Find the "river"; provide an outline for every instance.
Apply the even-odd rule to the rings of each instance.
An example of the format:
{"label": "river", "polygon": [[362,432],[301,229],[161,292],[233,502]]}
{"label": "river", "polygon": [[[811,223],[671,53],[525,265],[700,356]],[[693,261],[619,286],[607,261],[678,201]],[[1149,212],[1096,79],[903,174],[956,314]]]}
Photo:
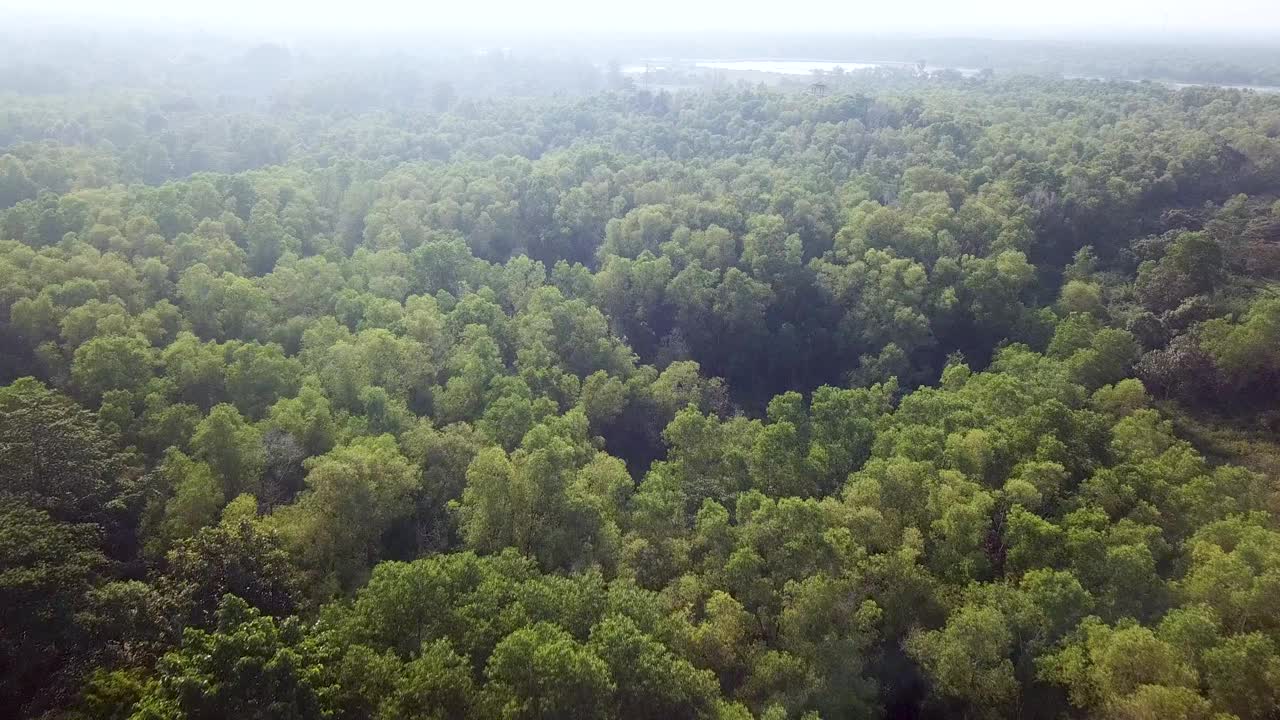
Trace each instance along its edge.
{"label": "river", "polygon": [[[896,61],[858,61],[842,62],[794,59],[758,59],[736,60],[714,59],[677,59],[663,58],[623,66],[620,71],[625,74],[637,75],[652,71],[669,70],[706,70],[736,73],[758,73],[776,75],[793,75],[806,76],[816,73],[830,73],[840,71],[856,71],[880,68],[894,68],[909,69],[917,67],[915,63]],[[952,69],[966,75],[976,75],[980,70],[969,68],[947,68],[927,66],[924,71],[929,72]]]}
{"label": "river", "polygon": [[[733,76],[745,77],[756,74],[780,76],[808,76],[817,73],[850,72],[880,68],[917,69],[917,63],[897,61],[862,61],[840,62],[802,59],[751,59],[739,60],[717,59],[683,59],[661,58],[621,66],[621,73],[634,76],[661,71],[720,71]],[[1221,85],[1209,83],[1189,83],[1164,80],[1152,80],[1177,89],[1204,86],[1253,91],[1261,93],[1280,93],[1280,87],[1273,86]],[[925,66],[924,71],[929,73],[950,70],[970,78],[981,71],[973,68],[934,66]],[[1064,78],[1107,82],[1107,78],[1069,75]],[[1131,82],[1141,82],[1133,80],[1123,80]]]}

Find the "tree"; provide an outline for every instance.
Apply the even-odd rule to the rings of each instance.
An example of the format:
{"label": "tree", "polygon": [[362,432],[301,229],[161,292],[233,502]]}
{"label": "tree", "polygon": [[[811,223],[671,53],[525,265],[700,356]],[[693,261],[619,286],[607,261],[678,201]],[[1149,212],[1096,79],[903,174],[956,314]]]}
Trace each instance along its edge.
{"label": "tree", "polygon": [[544,719],[563,717],[601,717],[606,715],[615,686],[606,663],[562,629],[546,623],[538,623],[515,631],[501,641],[494,650],[485,670],[489,683],[486,689],[496,716],[511,720]]}
{"label": "tree", "polygon": [[934,691],[943,699],[959,701],[965,715],[976,717],[996,717],[1006,714],[1017,700],[1018,686],[1009,657],[1012,638],[1006,619],[998,609],[986,607],[964,606],[951,615],[943,629],[916,633],[910,637],[906,646],[908,653],[921,663],[934,685]]}
{"label": "tree", "polygon": [[101,430],[94,415],[80,407],[64,395],[50,390],[34,379],[23,378],[0,390],[0,498],[15,500],[48,513],[56,519],[71,522],[106,522],[121,508],[115,503],[126,465],[114,446],[114,439]]}
{"label": "tree", "polygon": [[817,484],[805,464],[805,445],[803,437],[793,423],[784,420],[770,423],[761,429],[752,447],[749,465],[753,487],[773,497],[794,496],[806,497],[814,495],[817,490]]}
{"label": "tree", "polygon": [[1065,685],[1072,705],[1093,712],[1135,713],[1140,718],[1162,707],[1191,706],[1195,711],[1187,717],[1205,717],[1204,702],[1195,695],[1196,671],[1176,649],[1156,637],[1150,629],[1130,623],[1109,627],[1096,618],[1087,618],[1060,651],[1043,656],[1038,662],[1040,678]]}
{"label": "tree", "polygon": [[883,614],[879,606],[867,596],[867,591],[854,576],[835,578],[817,573],[784,588],[783,608],[779,618],[780,644],[793,654],[806,660],[817,678],[821,689],[812,703],[824,717],[876,712],[878,688],[872,677],[877,657],[876,648]]}
{"label": "tree", "polygon": [[421,471],[416,502],[415,517],[420,548],[445,548],[454,546],[457,539],[457,525],[455,516],[449,510],[450,504],[461,498],[465,488],[468,468],[485,445],[485,441],[478,431],[465,424],[453,424],[438,430],[423,422],[400,437],[406,455]]}
{"label": "tree", "polygon": [[9,208],[21,201],[34,198],[38,187],[29,177],[25,164],[18,158],[9,153],[0,157],[0,208]]}
{"label": "tree", "polygon": [[579,402],[593,430],[600,432],[625,410],[626,396],[626,387],[620,379],[609,376],[605,371],[599,370],[586,377],[582,384]]}
{"label": "tree", "polygon": [[243,493],[256,494],[259,490],[265,460],[261,433],[244,419],[234,406],[223,403],[213,407],[207,417],[199,423],[192,438],[192,448],[196,457],[207,463],[218,477],[222,485],[224,497],[234,497]]}
{"label": "tree", "polygon": [[1181,593],[1190,602],[1202,603],[1214,609],[1228,632],[1267,631],[1276,628],[1275,597],[1269,590],[1280,576],[1280,534],[1242,516],[1215,522],[1200,528],[1187,544],[1192,564],[1180,584]]}
{"label": "tree", "polygon": [[381,717],[394,718],[465,718],[473,716],[480,701],[473,677],[472,668],[465,658],[457,654],[446,640],[438,640],[425,646],[415,659],[407,663],[390,696],[381,703]]}
{"label": "tree", "polygon": [[1158,261],[1150,261],[1140,266],[1136,286],[1137,294],[1148,306],[1157,311],[1171,309],[1190,296],[1213,292],[1222,277],[1223,253],[1218,244],[1207,234],[1199,232],[1182,233],[1169,247],[1167,253]]}
{"label": "tree", "polygon": [[333,447],[337,430],[330,400],[313,384],[308,383],[301,388],[296,397],[280,399],[270,407],[265,423],[267,427],[287,433],[301,444],[308,455],[320,455]]}
{"label": "tree", "polygon": [[1217,707],[1224,708],[1241,718],[1263,718],[1273,715],[1280,702],[1280,656],[1272,639],[1258,632],[1228,637],[1218,646],[1204,651],[1205,678],[1209,696]]}
{"label": "tree", "polygon": [[1077,382],[1091,390],[1122,380],[1128,373],[1137,357],[1137,347],[1133,337],[1128,331],[1111,328],[1105,328],[1097,332],[1093,337],[1088,348],[1076,352],[1068,360],[1068,364]]}
{"label": "tree", "polygon": [[[34,713],[66,701],[68,678],[59,678],[60,674],[79,672],[75,666],[87,649],[75,615],[87,606],[87,593],[107,570],[107,559],[98,547],[102,535],[96,525],[60,522],[45,511],[6,497],[0,500],[0,618],[6,631],[0,635],[0,697],[7,708]],[[50,689],[62,697],[47,695]]]}
{"label": "tree", "polygon": [[675,718],[714,718],[718,687],[710,671],[697,669],[686,660],[675,656],[668,648],[640,631],[635,622],[624,616],[607,617],[592,629],[588,648],[604,662],[617,685],[609,709],[611,716],[642,719]]}
{"label": "tree", "polygon": [[227,392],[232,402],[249,418],[259,418],[278,398],[296,395],[299,389],[301,369],[300,364],[292,358],[286,357],[281,347],[275,344],[263,345],[249,343],[237,346],[231,351],[226,371]]}
{"label": "tree", "polygon": [[270,526],[278,529],[290,550],[308,574],[314,590],[321,598],[336,590],[350,590],[365,580],[370,567],[391,549],[382,547],[383,534],[412,510],[411,499],[417,487],[418,473],[400,452],[390,435],[358,439],[307,462],[306,488],[294,504],[279,508],[272,514]]}
{"label": "tree", "polygon": [[1209,354],[1215,365],[1233,379],[1237,387],[1246,388],[1264,382],[1280,368],[1280,358],[1275,350],[1280,337],[1280,301],[1273,299],[1260,299],[1251,305],[1246,313],[1234,323],[1224,318],[1214,318],[1200,327],[1200,346]]}
{"label": "tree", "polygon": [[165,655],[157,665],[157,678],[138,701],[133,717],[142,719],[223,717],[228,714],[243,718],[324,717],[329,711],[333,689],[326,679],[322,655],[306,639],[297,617],[280,621],[264,616],[234,596],[225,596],[218,608],[215,628],[208,631],[189,627],[183,634],[182,647]]}
{"label": "tree", "polygon": [[481,451],[467,469],[467,484],[457,508],[463,537],[470,548],[489,553],[512,546],[537,557],[547,567],[567,567],[575,563],[612,562],[620,540],[619,519],[632,483],[622,461],[591,449],[586,442],[586,418],[581,412],[574,411],[560,418],[550,418],[527,433],[521,447],[509,455],[496,447]]}
{"label": "tree", "polygon": [[178,450],[172,449],[166,454],[163,464],[157,471],[164,475],[166,483],[174,492],[164,505],[164,518],[159,529],[158,548],[167,548],[175,542],[192,536],[202,528],[214,523],[226,501],[222,485],[207,464],[194,461]]}
{"label": "tree", "polygon": [[80,394],[91,402],[100,400],[105,393],[112,390],[122,390],[137,391],[152,377],[155,352],[145,340],[138,337],[114,336],[104,336],[90,339],[75,350],[71,372],[73,382]]}
{"label": "tree", "polygon": [[1097,284],[1079,280],[1070,280],[1062,286],[1059,299],[1059,307],[1065,314],[1080,313],[1101,314],[1103,310],[1103,305],[1101,289]]}
{"label": "tree", "polygon": [[278,219],[275,206],[268,200],[263,198],[255,204],[250,215],[246,230],[248,245],[249,267],[255,274],[262,275],[269,273],[283,253],[294,248],[299,241],[289,235]]}
{"label": "tree", "polygon": [[661,206],[649,206],[633,209],[620,219],[615,218],[607,224],[603,242],[599,251],[602,258],[610,254],[628,258],[635,258],[644,251],[657,252],[661,243],[669,239],[674,228],[670,215],[669,208]]}
{"label": "tree", "polygon": [[283,546],[282,539],[262,522],[244,519],[228,514],[220,523],[202,528],[191,537],[178,541],[166,556],[167,570],[155,581],[179,626],[212,628],[221,597],[231,594],[267,615],[283,618],[302,609],[301,581]]}
{"label": "tree", "polygon": [[519,510],[532,504],[531,489],[517,478],[514,467],[502,448],[492,447],[481,451],[469,465],[466,474],[466,486],[460,506],[461,525],[468,544],[481,550],[491,551],[510,546],[520,546],[529,542],[525,514]]}
{"label": "tree", "polygon": [[160,353],[164,374],[175,383],[181,400],[207,410],[226,397],[225,389],[226,357],[225,349],[214,342],[203,343],[193,334],[185,332],[179,335]]}

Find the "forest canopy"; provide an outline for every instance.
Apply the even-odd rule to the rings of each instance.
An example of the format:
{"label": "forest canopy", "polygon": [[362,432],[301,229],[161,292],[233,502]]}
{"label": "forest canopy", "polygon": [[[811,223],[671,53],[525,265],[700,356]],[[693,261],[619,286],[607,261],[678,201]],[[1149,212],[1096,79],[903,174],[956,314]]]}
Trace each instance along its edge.
{"label": "forest canopy", "polygon": [[803,82],[667,90],[562,59],[470,58],[461,73],[365,59],[334,75],[325,61],[265,45],[220,65],[197,60],[168,78],[139,51],[95,70],[115,78],[91,90],[52,74],[5,69],[0,117],[0,706],[28,718],[703,718],[1276,718],[1280,707],[1280,93],[1025,76],[874,70]]}

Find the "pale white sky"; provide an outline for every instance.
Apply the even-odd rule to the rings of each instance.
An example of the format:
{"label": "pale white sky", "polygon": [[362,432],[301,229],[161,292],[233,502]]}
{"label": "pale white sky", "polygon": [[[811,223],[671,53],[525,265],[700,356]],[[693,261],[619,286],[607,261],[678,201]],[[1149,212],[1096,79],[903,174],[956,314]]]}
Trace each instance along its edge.
{"label": "pale white sky", "polygon": [[633,0],[629,2],[595,0],[347,0],[0,0],[0,21],[33,15],[94,20],[109,18],[163,22],[182,19],[213,29],[347,29],[551,31],[558,30],[884,31],[951,32],[1033,30],[1039,32],[1140,32],[1153,35],[1197,33],[1240,34],[1280,40],[1280,0],[1062,0],[1056,3],[1033,0],[877,0]]}

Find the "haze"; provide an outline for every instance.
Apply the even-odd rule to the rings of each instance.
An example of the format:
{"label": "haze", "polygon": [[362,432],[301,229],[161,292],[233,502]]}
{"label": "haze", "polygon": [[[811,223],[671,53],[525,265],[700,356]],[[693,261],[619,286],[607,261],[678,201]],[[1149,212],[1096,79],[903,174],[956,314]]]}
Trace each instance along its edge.
{"label": "haze", "polygon": [[1280,32],[1280,4],[1270,0],[1224,0],[1220,2],[1080,0],[1068,3],[1030,3],[1019,0],[1001,0],[976,4],[939,0],[919,0],[910,3],[852,2],[845,0],[805,0],[783,3],[767,0],[648,0],[642,3],[602,3],[591,0],[488,0],[410,3],[387,0],[352,2],[290,0],[270,3],[240,0],[182,5],[156,0],[127,0],[111,3],[109,8],[90,0],[33,1],[0,0],[0,12],[13,20],[50,19],[98,22],[112,20],[149,24],[183,23],[213,30],[269,31],[434,31],[449,30],[513,32],[598,31],[810,31],[857,32],[880,31],[928,33],[981,32],[996,34],[1142,35],[1156,39],[1193,35],[1268,37]]}

